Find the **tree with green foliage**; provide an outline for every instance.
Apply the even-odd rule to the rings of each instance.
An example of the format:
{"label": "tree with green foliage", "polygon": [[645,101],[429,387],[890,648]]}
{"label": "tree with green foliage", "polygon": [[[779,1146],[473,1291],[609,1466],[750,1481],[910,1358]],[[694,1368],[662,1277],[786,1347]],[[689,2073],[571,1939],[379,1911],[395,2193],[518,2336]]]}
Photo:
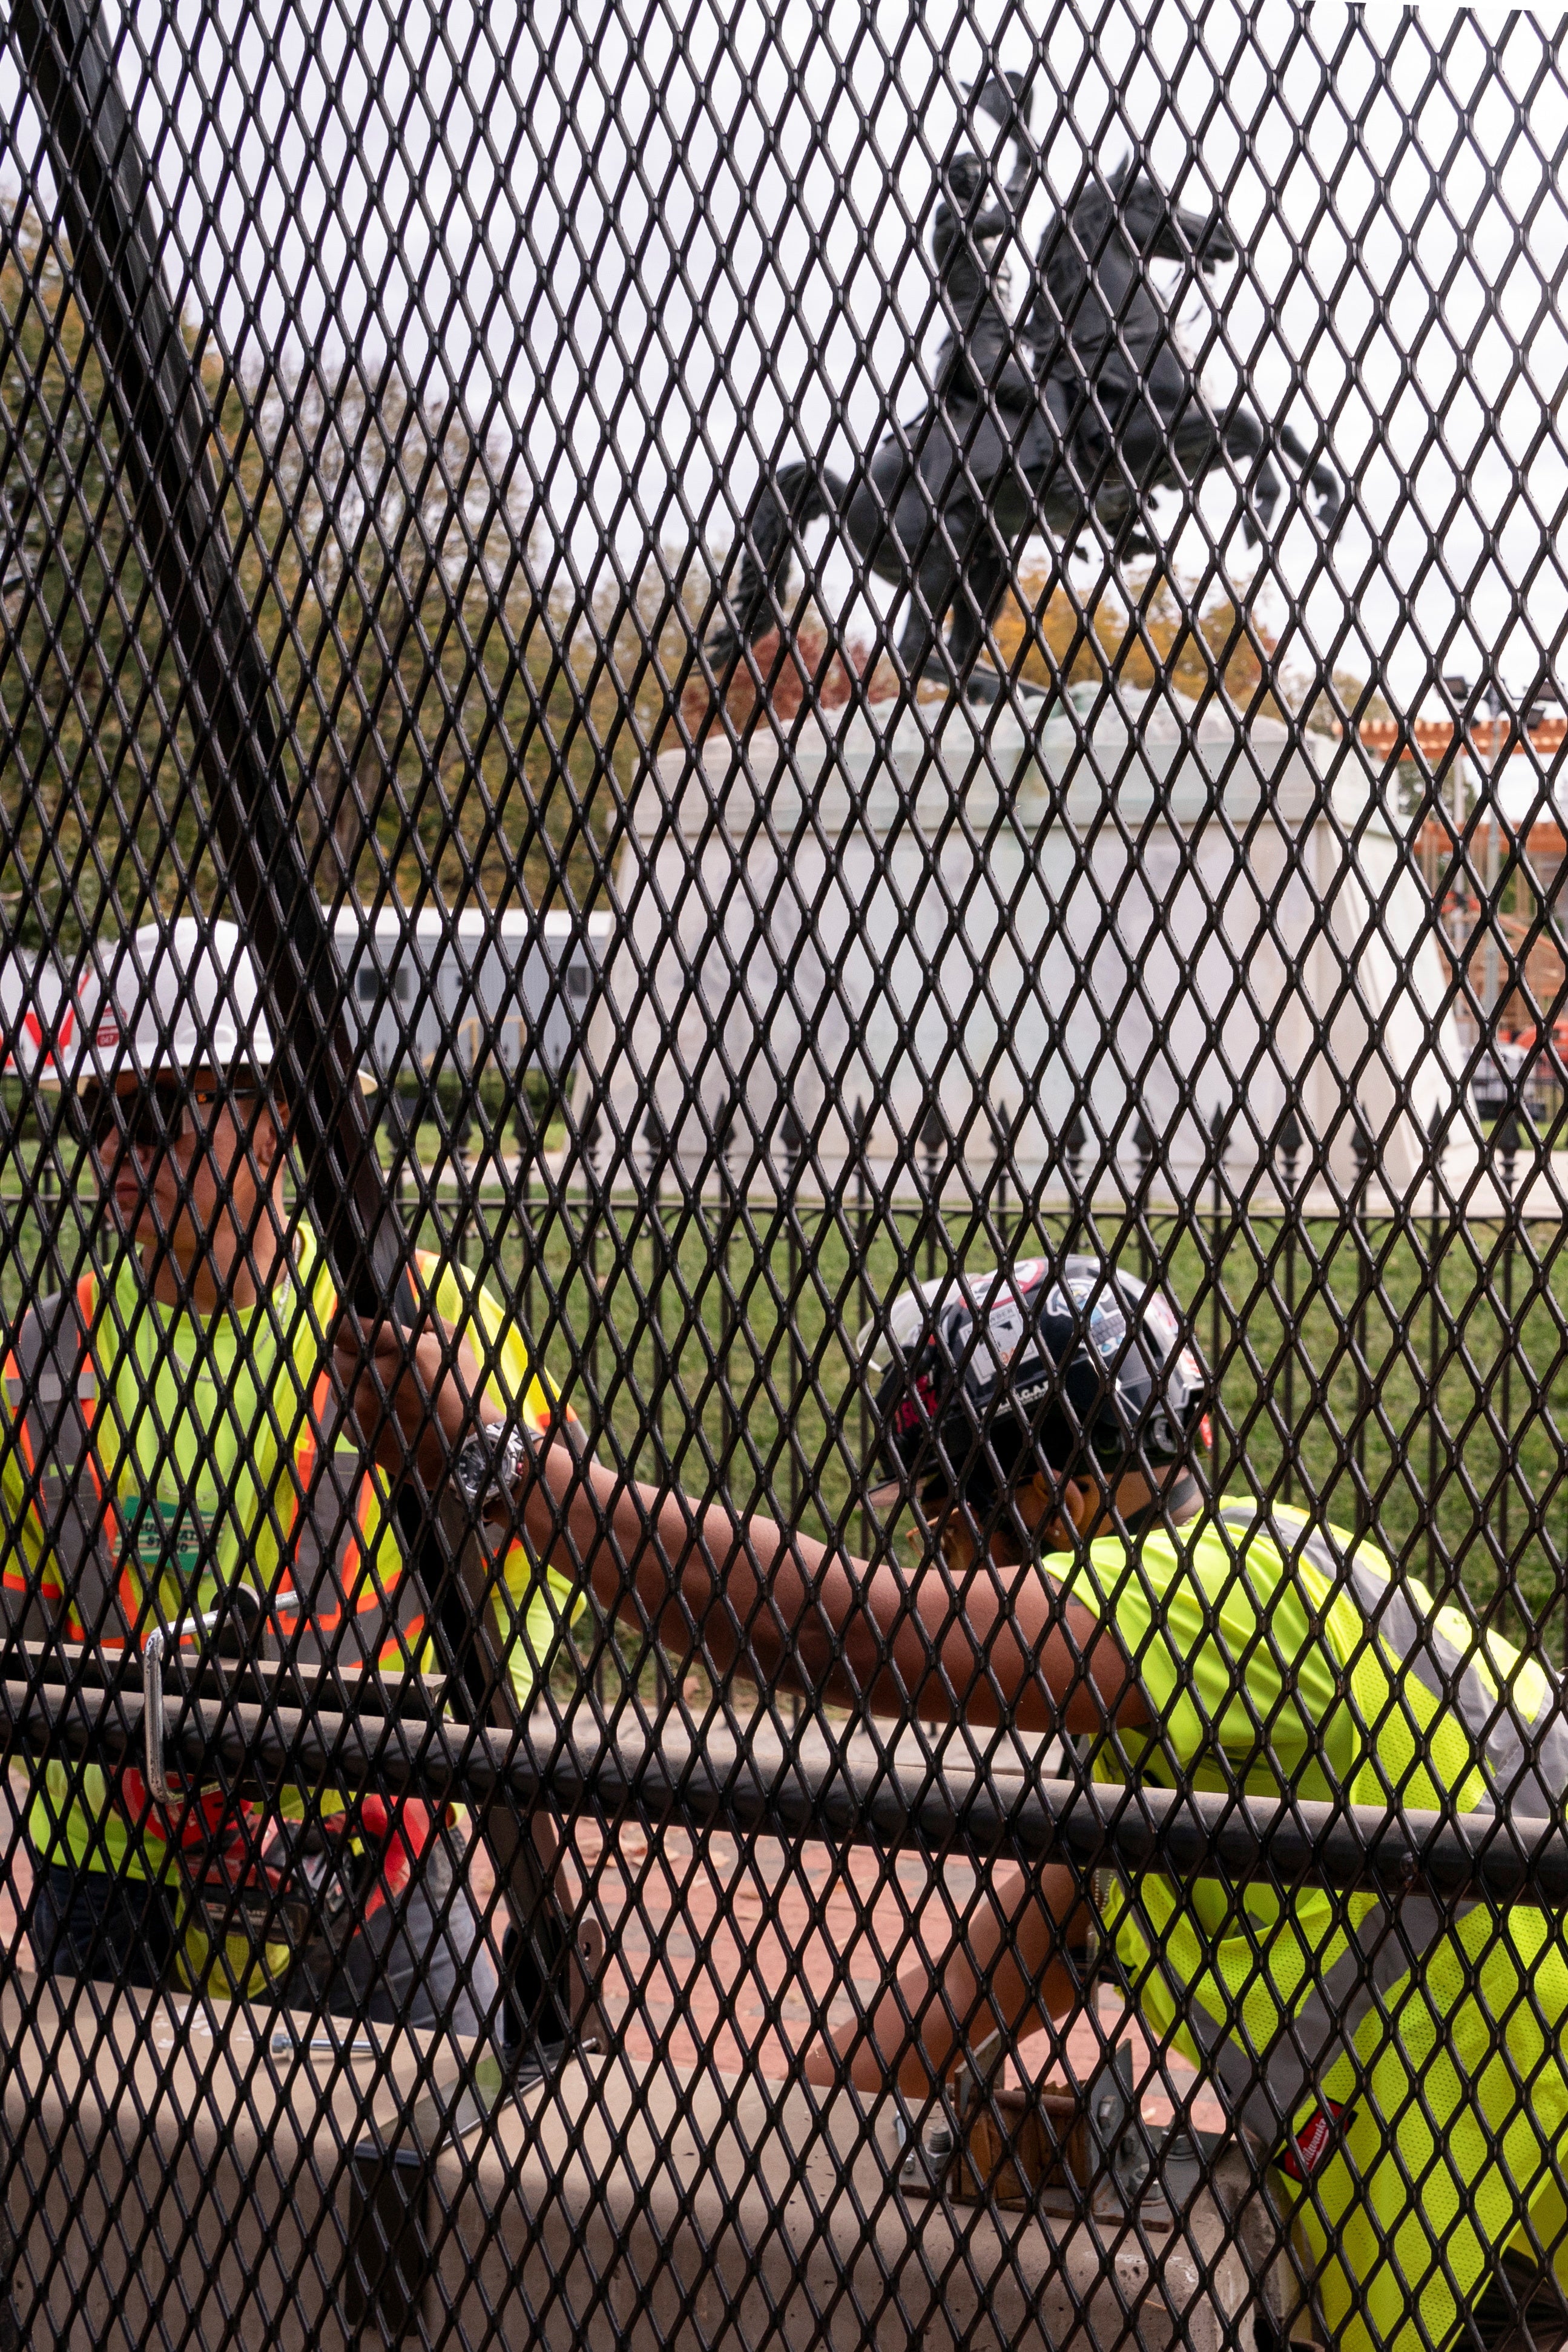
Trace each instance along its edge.
{"label": "tree with green foliage", "polygon": [[[218,429],[211,454],[237,569],[282,719],[284,779],[323,895],[508,904],[523,886],[535,906],[590,904],[600,895],[631,794],[686,676],[706,579],[656,562],[628,587],[590,595],[574,579],[519,448],[480,436],[452,390],[412,383],[391,357],[240,378],[187,327]],[[12,940],[75,954],[89,933],[215,899],[219,880],[206,852],[189,711],[168,630],[137,557],[135,528],[101,367],[57,252],[32,215],[14,205],[0,263],[0,471],[5,482],[0,696],[6,753],[0,793],[7,929]]]}

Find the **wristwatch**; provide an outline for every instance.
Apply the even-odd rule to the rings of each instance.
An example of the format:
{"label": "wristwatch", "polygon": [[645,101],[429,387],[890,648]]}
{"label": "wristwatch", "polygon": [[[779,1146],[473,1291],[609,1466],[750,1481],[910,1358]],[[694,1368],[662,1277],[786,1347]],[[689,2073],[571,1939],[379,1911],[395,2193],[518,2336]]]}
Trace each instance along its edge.
{"label": "wristwatch", "polygon": [[452,1464],[452,1475],[470,1511],[479,1512],[494,1500],[515,1501],[529,1453],[521,1428],[515,1423],[509,1424],[488,1424],[471,1432],[459,1447]]}

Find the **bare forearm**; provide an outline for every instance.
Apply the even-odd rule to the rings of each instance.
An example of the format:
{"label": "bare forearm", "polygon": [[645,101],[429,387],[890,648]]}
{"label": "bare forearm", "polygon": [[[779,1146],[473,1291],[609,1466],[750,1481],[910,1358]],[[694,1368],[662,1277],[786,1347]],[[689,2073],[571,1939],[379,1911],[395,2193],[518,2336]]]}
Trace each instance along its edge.
{"label": "bare forearm", "polygon": [[1007,1577],[989,1568],[956,1587],[936,1568],[907,1579],[886,1564],[868,1566],[756,1517],[742,1521],[721,1505],[700,1506],[680,1494],[644,1487],[550,1444],[536,1457],[537,1479],[524,1507],[530,1545],[574,1581],[585,1581],[606,1613],[633,1616],[676,1653],[696,1646],[721,1677],[737,1669],[763,1682],[873,1712],[990,1723],[1004,1716],[1026,1732],[1099,1727],[1105,1718],[1103,1661],[1084,1654],[1097,1631],[1079,1611],[1074,1626],[1037,1572]]}
{"label": "bare forearm", "polygon": [[821,1547],[792,1540],[773,1523],[761,1517],[742,1522],[721,1506],[700,1506],[678,1491],[652,1489],[550,1444],[536,1456],[537,1481],[525,1500],[524,1523],[531,1548],[574,1581],[585,1582],[605,1612],[636,1618],[671,1651],[700,1644],[716,1671],[755,1671],[772,1679],[792,1676],[798,1686],[824,1690],[836,1667],[833,1625],[851,1614],[852,1589],[848,1574],[833,1569]]}
{"label": "bare forearm", "polygon": [[[1024,1732],[1090,1731],[1146,1722],[1146,1707],[1113,1637],[1035,1564],[1004,1570],[986,1559],[958,1580],[933,1560],[911,1577],[885,1563],[868,1565],[757,1517],[742,1520],[722,1505],[698,1506],[679,1492],[653,1490],[585,1460],[560,1436],[538,1444],[521,1498],[524,1529],[536,1558],[548,1558],[571,1582],[586,1581],[605,1612],[635,1618],[673,1652],[700,1649],[720,1677],[739,1670],[763,1682],[872,1712],[990,1724],[1005,1718]],[[395,1476],[416,1467],[426,1486],[439,1484],[472,1421],[479,1372],[469,1349],[442,1328],[412,1337],[388,1319],[366,1334],[352,1316],[343,1318],[333,1343],[339,1376],[367,1447]],[[486,1496],[480,1459],[479,1508],[499,1533],[518,1505],[510,1474]],[[500,1468],[505,1423],[481,1412]]]}

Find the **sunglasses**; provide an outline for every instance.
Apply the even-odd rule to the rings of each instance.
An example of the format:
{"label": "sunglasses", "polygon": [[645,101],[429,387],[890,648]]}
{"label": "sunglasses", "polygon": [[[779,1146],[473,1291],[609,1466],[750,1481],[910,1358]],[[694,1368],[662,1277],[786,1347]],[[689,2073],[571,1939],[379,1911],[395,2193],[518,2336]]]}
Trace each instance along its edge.
{"label": "sunglasses", "polygon": [[258,1098],[258,1088],[240,1087],[222,1092],[173,1078],[157,1079],[125,1092],[97,1084],[82,1088],[76,1098],[80,1130],[90,1150],[102,1157],[122,1148],[136,1151],[157,1152],[174,1149],[189,1136],[208,1133],[214,1109],[226,1101],[237,1106]]}

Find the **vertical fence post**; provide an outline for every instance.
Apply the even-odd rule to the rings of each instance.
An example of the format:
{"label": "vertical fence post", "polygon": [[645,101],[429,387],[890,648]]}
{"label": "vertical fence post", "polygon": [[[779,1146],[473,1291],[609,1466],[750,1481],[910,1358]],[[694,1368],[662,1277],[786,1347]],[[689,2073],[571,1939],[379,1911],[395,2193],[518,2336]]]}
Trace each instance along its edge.
{"label": "vertical fence post", "polygon": [[1009,1180],[1011,1122],[1005,1113],[992,1107],[989,1115],[996,1155],[996,1171],[993,1219],[996,1235],[999,1257],[1005,1261],[1009,1253]]}
{"label": "vertical fence post", "polygon": [[1284,1275],[1284,1334],[1283,1402],[1285,1428],[1282,1447],[1284,1473],[1282,1484],[1283,1498],[1289,1503],[1292,1495],[1296,1430],[1294,1409],[1294,1370],[1298,1342],[1296,1325],[1296,1259],[1300,1213],[1298,1170],[1304,1135],[1293,1107],[1288,1108],[1278,1136],[1282,1166],[1282,1209]]}
{"label": "vertical fence post", "polygon": [[1435,1105],[1429,1129],[1432,1192],[1428,1231],[1429,1337],[1426,1407],[1428,1423],[1427,1487],[1426,1501],[1427,1572],[1429,1581],[1436,1584],[1438,1572],[1438,1506],[1441,1375],[1440,1370],[1443,1234],[1441,1216],[1441,1171],[1447,1129],[1447,1114],[1441,1103]]}
{"label": "vertical fence post", "polygon": [[[803,1500],[799,1416],[805,1382],[805,1353],[799,1328],[799,1304],[802,1273],[802,1255],[798,1190],[806,1139],[792,1101],[786,1104],[780,1130],[784,1157],[789,1381],[784,1436],[789,1463],[788,1488],[791,1528],[799,1528]],[[802,1699],[792,1690],[788,1711],[792,1727],[798,1728],[802,1717]]]}
{"label": "vertical fence post", "polygon": [[[599,1229],[606,1197],[604,1160],[605,1127],[599,1107],[595,1103],[580,1136],[583,1171],[582,1262],[586,1277],[585,1316],[588,1381],[595,1426],[599,1418],[601,1403],[600,1364],[600,1326],[604,1310],[599,1280]],[[601,1713],[609,1703],[608,1666],[611,1654],[616,1655],[613,1619],[603,1620],[594,1678],[595,1696]]]}
{"label": "vertical fence post", "polygon": [[533,1119],[531,1103],[521,1086],[513,1124],[519,1148],[519,1193],[523,1258],[522,1268],[523,1326],[531,1349],[535,1336],[534,1287],[537,1239],[532,1213],[533,1171],[540,1130]]}
{"label": "vertical fence post", "polygon": [[924,1159],[924,1270],[927,1280],[934,1279],[937,1271],[940,1160],[945,1139],[945,1130],[939,1108],[933,1101],[927,1112],[920,1132],[920,1141]]}
{"label": "vertical fence post", "polygon": [[600,1327],[602,1309],[599,1277],[600,1229],[607,1203],[603,1150],[605,1133],[600,1110],[595,1104],[583,1132],[584,1192],[584,1228],[589,1294],[587,1301],[588,1370],[595,1407],[600,1395]]}
{"label": "vertical fence post", "polygon": [[411,1173],[416,1192],[415,1213],[432,1227],[437,1246],[445,1247],[435,1170],[439,1160],[439,1141],[428,1168],[419,1158],[421,1128],[434,1118],[439,1134],[439,1115],[429,1070],[421,1066],[417,1073],[416,1091],[409,1115]]}
{"label": "vertical fence post", "polygon": [[[869,1120],[864,1099],[857,1097],[853,1126],[856,1205],[854,1227],[858,1302],[857,1344],[864,1349],[862,1336],[867,1332],[876,1310],[868,1266],[870,1209],[868,1160]],[[854,1382],[858,1402],[858,1470],[860,1493],[864,1499],[868,1478],[871,1439],[869,1390],[861,1361],[854,1366]],[[873,1545],[869,1507],[862,1498],[859,1516],[861,1558],[868,1558]]]}
{"label": "vertical fence post", "polygon": [[1148,1220],[1153,1157],[1157,1141],[1145,1114],[1141,1108],[1134,1128],[1134,1168],[1135,1171],[1134,1213],[1138,1262],[1141,1278],[1148,1282],[1155,1269],[1155,1255]]}
{"label": "vertical fence post", "polygon": [[1065,1241],[1068,1251],[1079,1241],[1082,1227],[1087,1222],[1084,1214],[1083,1184],[1084,1165],[1088,1149],[1087,1130],[1081,1110],[1075,1110],[1063,1139],[1069,1193],[1069,1212]]}
{"label": "vertical fence post", "polygon": [[[1226,1241],[1224,1216],[1224,1166],[1226,1143],[1233,1118],[1233,1107],[1222,1099],[1216,1100],[1210,1117],[1212,1244],[1211,1339],[1211,1373],[1217,1405],[1224,1354],[1224,1293],[1223,1272]],[[1216,1412],[1215,1434],[1217,1451],[1219,1433],[1219,1417]]]}
{"label": "vertical fence post", "polygon": [[799,1328],[799,1294],[801,1282],[802,1253],[798,1209],[798,1186],[806,1139],[792,1102],[785,1105],[780,1133],[784,1161],[786,1270],[788,1386],[786,1402],[787,1425],[784,1434],[789,1464],[788,1492],[791,1527],[798,1526],[802,1497],[800,1451],[795,1433],[805,1375],[804,1349]]}
{"label": "vertical fence post", "polygon": [[720,1323],[718,1349],[721,1383],[721,1475],[729,1488],[738,1436],[731,1377],[737,1322],[733,1286],[733,1244],[741,1210],[741,1198],[731,1162],[738,1128],[737,1100],[731,1093],[726,1101],[718,1129],[716,1164],[720,1200]]}
{"label": "vertical fence post", "polygon": [[650,1268],[647,1292],[652,1366],[649,1434],[653,1444],[656,1479],[662,1486],[669,1477],[669,1464],[667,1443],[666,1396],[670,1371],[663,1324],[666,1259],[665,1236],[662,1221],[662,1191],[668,1137],[656,1105],[650,1104],[644,1121],[646,1166],[644,1202],[650,1244]]}
{"label": "vertical fence post", "polygon": [[[663,1182],[669,1139],[657,1106],[650,1103],[643,1124],[647,1162],[644,1200],[650,1241],[650,1271],[647,1295],[652,1362],[651,1387],[652,1392],[648,1431],[654,1452],[656,1482],[662,1486],[668,1483],[671,1475],[666,1421],[667,1396],[671,1370],[663,1321],[667,1258],[666,1236],[662,1220]],[[661,1716],[669,1700],[673,1678],[663,1649],[656,1636],[652,1641],[657,1706]]]}
{"label": "vertical fence post", "polygon": [[1498,1518],[1499,1547],[1506,1566],[1509,1539],[1510,1497],[1518,1465],[1518,1449],[1511,1419],[1511,1374],[1515,1336],[1513,1321],[1513,1265],[1516,1223],[1517,1160],[1521,1140],[1521,1114],[1516,1104],[1510,1103],[1493,1132],[1493,1148],[1500,1169],[1500,1205],[1501,1215],[1502,1303],[1502,1359],[1500,1393],[1500,1500]]}
{"label": "vertical fence post", "polygon": [[400,1221],[405,1217],[409,1157],[412,1151],[413,1137],[395,1076],[390,1075],[386,1079],[382,1102],[382,1117],[393,1161],[395,1202]]}
{"label": "vertical fence post", "polygon": [[1366,1429],[1372,1408],[1372,1389],[1367,1361],[1369,1302],[1373,1277],[1368,1205],[1373,1146],[1359,1101],[1353,1108],[1352,1146],[1354,1171],[1352,1184],[1352,1229],[1357,1265],[1356,1293],[1352,1319],[1352,1341],[1356,1368],[1356,1416],[1352,1456],[1356,1471],[1356,1526],[1358,1533],[1366,1529],[1370,1516],[1366,1494]]}
{"label": "vertical fence post", "polygon": [[475,1212],[472,1143],[473,1124],[471,1100],[465,1086],[461,1117],[453,1137],[452,1156],[456,1201],[455,1256],[466,1266],[471,1263],[470,1252]]}
{"label": "vertical fence post", "polygon": [[1486,905],[1482,970],[1482,1002],[1487,1014],[1486,1030],[1488,1053],[1495,1059],[1500,989],[1499,929],[1501,910],[1499,904],[1501,861],[1501,847],[1497,795],[1501,784],[1496,740],[1488,740],[1490,763],[1487,777],[1487,811],[1485,838],[1485,886]]}
{"label": "vertical fence post", "polygon": [[37,1129],[38,1139],[38,1191],[47,1288],[54,1293],[65,1290],[66,1280],[58,1245],[60,1222],[58,1175],[55,1154],[58,1122],[41,1090],[35,1096]]}
{"label": "vertical fence post", "polygon": [[10,1109],[0,1094],[0,1266],[9,1266],[19,1238],[17,1228],[25,1213],[25,1190],[18,1206],[16,1223],[13,1223],[6,1202],[5,1187],[11,1177],[13,1159],[16,1151],[16,1133]]}

